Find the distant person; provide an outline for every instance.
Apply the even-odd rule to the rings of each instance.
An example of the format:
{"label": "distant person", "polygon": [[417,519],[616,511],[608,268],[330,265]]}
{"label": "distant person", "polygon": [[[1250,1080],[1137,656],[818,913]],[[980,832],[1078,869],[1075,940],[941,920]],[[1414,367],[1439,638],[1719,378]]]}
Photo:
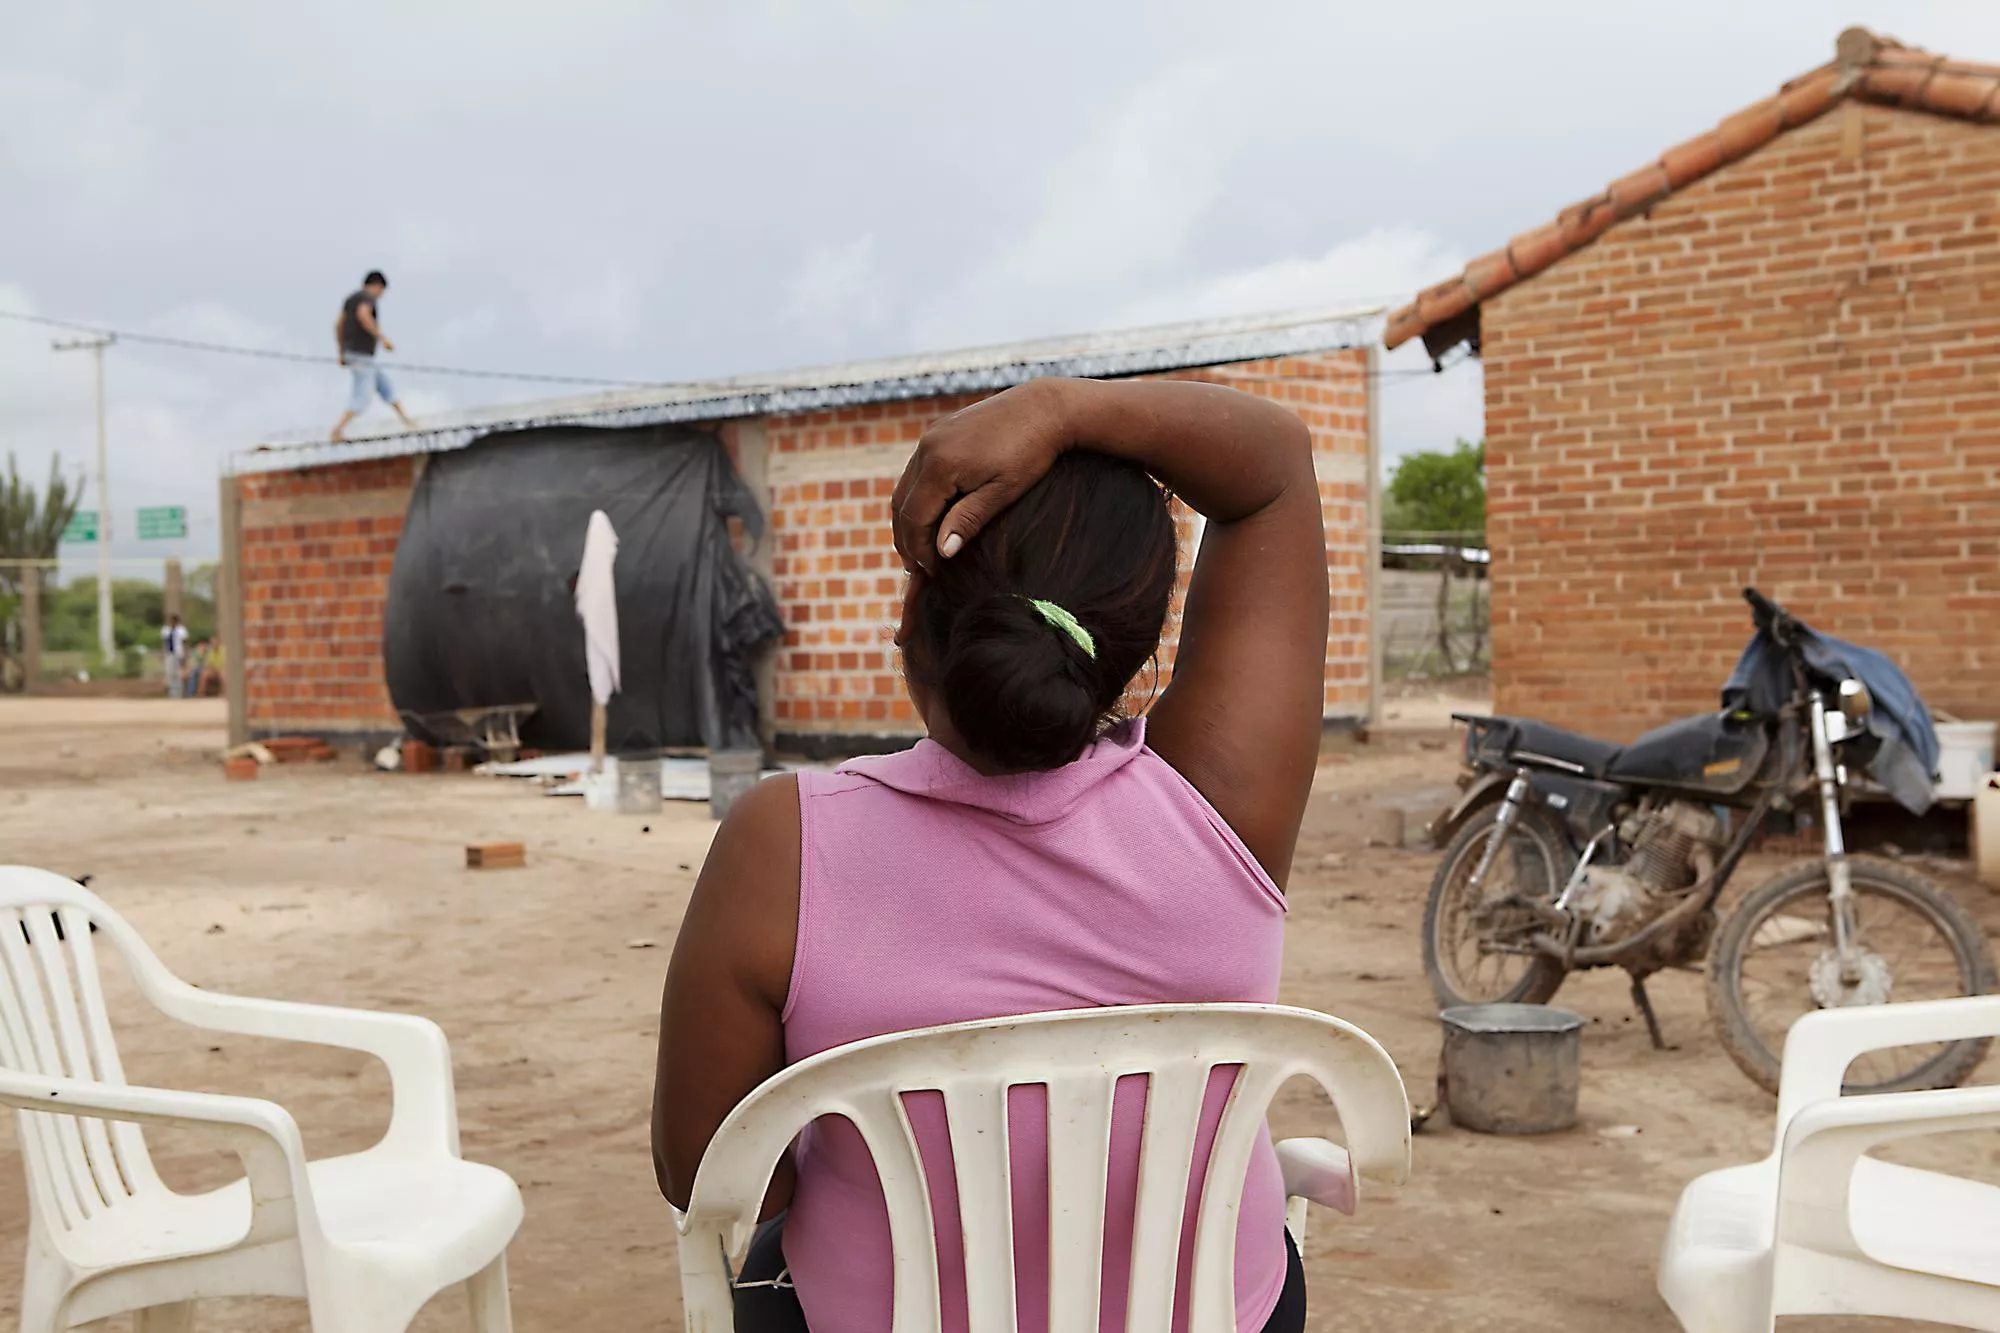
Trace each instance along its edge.
{"label": "distant person", "polygon": [[226,662],[226,648],[221,640],[211,640],[204,664],[197,681],[196,697],[217,697],[224,694],[224,673]]}
{"label": "distant person", "polygon": [[211,650],[211,641],[204,639],[195,645],[188,659],[183,676],[182,698],[198,698],[203,696],[202,685],[203,679],[208,670],[208,663]]}
{"label": "distant person", "polygon": [[350,370],[351,386],[349,404],[331,433],[332,441],[342,441],[346,427],[369,407],[372,396],[378,396],[393,409],[406,429],[416,429],[416,424],[403,409],[386,374],[378,366],[375,359],[378,343],[383,350],[394,351],[394,343],[382,333],[378,320],[378,303],[389,283],[380,270],[368,272],[360,289],[346,297],[335,325],[341,363]]}
{"label": "distant person", "polygon": [[166,691],[169,698],[184,698],[187,660],[188,632],[179,615],[170,613],[161,631],[161,648],[165,665]]}

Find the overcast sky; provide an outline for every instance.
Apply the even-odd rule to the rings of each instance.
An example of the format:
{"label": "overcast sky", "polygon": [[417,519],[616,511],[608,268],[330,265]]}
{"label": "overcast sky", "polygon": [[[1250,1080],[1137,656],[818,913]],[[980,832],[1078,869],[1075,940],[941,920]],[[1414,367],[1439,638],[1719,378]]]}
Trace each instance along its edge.
{"label": "overcast sky", "polygon": [[[2000,60],[2000,6],[1977,0],[1629,4],[1577,3],[1081,0],[391,4],[357,0],[319,7],[132,3],[7,5],[0,28],[0,308],[262,347],[328,352],[337,304],[370,266],[391,274],[382,322],[407,361],[657,381],[1339,301],[1399,300],[1827,58],[1848,21],[1965,58]],[[194,517],[187,555],[214,552],[216,478],[228,453],[261,440],[330,428],[346,396],[342,372],[123,345],[108,354],[113,498],[122,554],[166,554],[173,544],[130,542],[133,507],[184,503]],[[39,479],[55,449],[73,471],[93,452],[89,358],[50,353],[48,331],[0,322],[0,441]],[[1384,383],[1385,449],[1392,454],[1480,434],[1479,369]],[[407,376],[400,387],[412,412],[551,395],[556,388]]]}

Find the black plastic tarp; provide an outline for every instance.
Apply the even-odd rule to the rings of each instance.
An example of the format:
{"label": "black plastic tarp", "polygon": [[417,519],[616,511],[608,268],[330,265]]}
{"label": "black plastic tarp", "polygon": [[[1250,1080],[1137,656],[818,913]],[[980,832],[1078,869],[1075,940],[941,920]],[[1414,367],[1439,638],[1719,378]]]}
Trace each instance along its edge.
{"label": "black plastic tarp", "polygon": [[754,657],[783,630],[775,600],[731,542],[727,519],[737,516],[754,540],[762,538],[763,516],[714,435],[664,425],[626,430],[550,428],[489,436],[462,450],[433,456],[414,491],[393,566],[385,611],[384,666],[391,699],[415,732],[426,714],[525,703],[539,706],[522,728],[522,743],[547,750],[587,746],[591,702],[573,589],[591,511],[603,509],[620,539],[614,568],[621,658],[621,688],[608,707],[607,742],[615,753],[685,745],[751,749],[759,741]]}

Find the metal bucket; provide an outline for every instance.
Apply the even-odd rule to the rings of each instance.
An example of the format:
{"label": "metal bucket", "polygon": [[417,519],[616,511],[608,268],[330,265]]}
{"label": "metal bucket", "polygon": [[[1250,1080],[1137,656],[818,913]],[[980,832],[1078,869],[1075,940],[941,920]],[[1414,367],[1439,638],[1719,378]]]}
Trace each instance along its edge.
{"label": "metal bucket", "polygon": [[708,764],[710,787],[710,815],[718,821],[725,818],[733,804],[759,780],[763,766],[762,750],[745,750],[716,750],[709,753]]}
{"label": "metal bucket", "polygon": [[1580,1034],[1585,1021],[1574,1013],[1541,1005],[1493,1004],[1448,1008],[1439,1015],[1444,1029],[1442,1064],[1451,1122],[1477,1132],[1501,1134],[1540,1134],[1568,1129],[1577,1122],[1580,1079]]}

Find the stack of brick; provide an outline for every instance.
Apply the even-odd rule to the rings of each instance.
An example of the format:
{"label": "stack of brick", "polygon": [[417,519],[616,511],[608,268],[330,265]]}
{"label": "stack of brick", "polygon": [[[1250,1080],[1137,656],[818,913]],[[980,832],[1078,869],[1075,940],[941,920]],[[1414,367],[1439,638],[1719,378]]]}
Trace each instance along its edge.
{"label": "stack of brick", "polygon": [[337,752],[323,738],[315,736],[287,736],[268,738],[261,743],[277,763],[328,762],[337,758]]}

